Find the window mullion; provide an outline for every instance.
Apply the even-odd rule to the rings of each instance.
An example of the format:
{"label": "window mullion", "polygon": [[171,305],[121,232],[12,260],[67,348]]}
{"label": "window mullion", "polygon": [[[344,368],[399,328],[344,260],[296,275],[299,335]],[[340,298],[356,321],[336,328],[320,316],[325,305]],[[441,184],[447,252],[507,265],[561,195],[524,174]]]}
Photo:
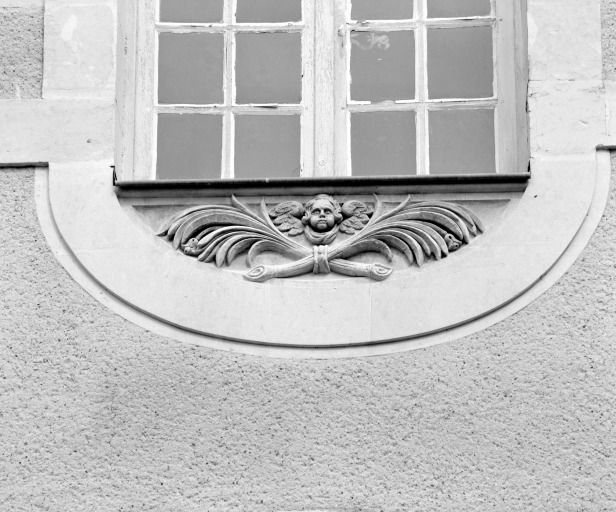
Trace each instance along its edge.
{"label": "window mullion", "polygon": [[428,99],[427,62],[427,29],[426,25],[427,11],[426,0],[416,0],[415,5],[416,17],[419,23],[416,32],[416,85],[417,97],[419,102],[416,114],[416,125],[417,137],[416,141],[417,157],[417,175],[429,174],[429,115],[426,107],[426,103]]}
{"label": "window mullion", "polygon": [[338,176],[351,176],[351,113],[348,107],[350,80],[351,34],[347,27],[351,12],[351,0],[336,0],[336,33],[337,37],[335,51],[336,59],[335,63],[336,69],[333,86],[336,99],[334,116],[335,130],[335,169],[334,174]]}
{"label": "window mullion", "polygon": [[315,0],[314,44],[314,63],[315,67],[314,82],[314,167],[313,176],[330,176],[335,174],[335,143],[336,139],[334,114],[336,110],[334,88],[336,67],[336,46],[338,42],[338,36],[336,26],[336,8],[340,1],[320,0]]}
{"label": "window mullion", "polygon": [[[229,179],[234,177],[235,132],[235,119],[232,106],[235,102],[235,65],[236,61],[235,42],[235,32],[229,28],[225,31],[224,92],[224,102],[226,106],[223,121],[223,140],[221,172],[222,179]],[[225,0],[224,22],[229,27],[235,23],[236,3],[237,0]]]}

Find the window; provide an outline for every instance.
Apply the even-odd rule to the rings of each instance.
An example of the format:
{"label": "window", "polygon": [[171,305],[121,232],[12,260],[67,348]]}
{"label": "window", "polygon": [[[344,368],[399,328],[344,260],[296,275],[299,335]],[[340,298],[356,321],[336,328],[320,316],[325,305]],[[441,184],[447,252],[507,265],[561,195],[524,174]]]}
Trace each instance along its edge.
{"label": "window", "polygon": [[327,176],[393,176],[511,173],[527,171],[525,83],[519,1],[483,0],[152,0],[133,8],[137,20],[135,56],[127,71],[134,76],[134,98],[124,95],[123,109],[136,128],[123,134],[121,159],[121,178],[172,180],[187,179],[305,178]]}

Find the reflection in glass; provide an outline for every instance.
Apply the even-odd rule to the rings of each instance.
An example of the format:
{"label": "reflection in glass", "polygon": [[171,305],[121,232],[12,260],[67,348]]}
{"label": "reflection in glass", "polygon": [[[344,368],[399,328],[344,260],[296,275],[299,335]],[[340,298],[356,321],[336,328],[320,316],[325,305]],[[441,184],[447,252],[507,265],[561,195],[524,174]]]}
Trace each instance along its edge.
{"label": "reflection in glass", "polygon": [[189,34],[161,33],[159,41],[159,71],[158,92],[159,104],[210,104],[223,102],[223,73],[224,43],[222,34]]}
{"label": "reflection in glass", "polygon": [[221,22],[223,17],[223,0],[161,0],[160,7],[160,22],[189,23],[212,23]]}
{"label": "reflection in glass", "polygon": [[416,174],[416,135],[415,112],[406,112],[383,112],[355,113],[351,115],[351,149],[352,171],[353,176],[363,176],[412,175]]}
{"label": "reflection in glass", "polygon": [[415,46],[414,33],[410,31],[397,31],[393,32],[351,32],[351,39],[352,46],[351,55],[351,96],[352,100],[373,101],[396,100],[409,100],[415,98]]}
{"label": "reflection in glass", "polygon": [[299,177],[301,168],[300,159],[300,115],[238,115],[235,119],[236,134],[235,143],[235,178]]}
{"label": "reflection in glass", "polygon": [[491,12],[490,0],[427,0],[428,12],[428,18],[435,18],[462,17],[483,16],[488,16]]}
{"label": "reflection in glass", "polygon": [[221,172],[222,138],[222,116],[218,115],[184,114],[158,114],[157,170],[157,179],[165,180],[190,179],[219,179]]}
{"label": "reflection in glass", "polygon": [[468,28],[428,29],[428,82],[429,98],[433,99],[450,98],[484,98],[493,96],[493,64],[492,31],[491,27],[474,27]]}
{"label": "reflection in glass", "polygon": [[236,68],[237,90],[237,104],[256,103],[301,103],[301,80],[302,76],[301,61],[301,35],[297,33],[239,33],[236,38],[237,58]]}
{"label": "reflection in glass", "polygon": [[413,0],[353,0],[351,17],[355,20],[384,20],[413,19]]}
{"label": "reflection in glass", "polygon": [[286,22],[292,22],[301,21],[302,16],[301,9],[301,0],[237,0],[237,13],[236,18],[238,23],[263,23]]}
{"label": "reflection in glass", "polygon": [[494,109],[482,109],[480,110],[453,110],[433,111],[429,112],[430,162],[430,174],[438,175],[443,174],[463,174],[496,173],[495,154],[495,136]]}

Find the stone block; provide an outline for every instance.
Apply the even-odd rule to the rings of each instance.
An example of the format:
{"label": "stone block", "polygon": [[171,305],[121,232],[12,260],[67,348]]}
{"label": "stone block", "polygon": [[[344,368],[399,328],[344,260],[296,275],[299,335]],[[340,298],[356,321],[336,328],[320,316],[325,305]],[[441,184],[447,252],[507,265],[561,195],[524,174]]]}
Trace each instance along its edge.
{"label": "stone block", "polygon": [[59,162],[108,159],[111,165],[113,161],[114,127],[114,106],[112,100],[57,100],[52,101],[28,100],[7,100],[0,102],[0,163],[33,162]]}
{"label": "stone block", "polygon": [[115,13],[113,4],[102,2],[94,2],[77,5],[56,1],[47,1],[46,5],[45,20],[45,65],[44,98],[84,97],[113,97],[115,93]]}
{"label": "stone block", "polygon": [[605,100],[603,82],[598,80],[594,81],[531,81],[529,85],[530,137],[531,153],[572,154],[594,152],[596,146],[604,140],[606,132]]}
{"label": "stone block", "polygon": [[602,78],[602,67],[601,40],[597,36],[601,31],[601,2],[597,0],[588,0],[581,6],[578,0],[528,0],[528,19],[530,76],[530,80],[593,80]]}

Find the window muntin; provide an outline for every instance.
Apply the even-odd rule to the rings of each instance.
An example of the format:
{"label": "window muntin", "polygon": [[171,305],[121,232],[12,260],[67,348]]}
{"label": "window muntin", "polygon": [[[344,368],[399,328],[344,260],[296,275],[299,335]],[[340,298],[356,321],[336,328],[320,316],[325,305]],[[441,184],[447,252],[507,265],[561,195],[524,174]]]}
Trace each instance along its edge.
{"label": "window muntin", "polygon": [[[516,127],[521,108],[516,102],[514,3],[497,0],[390,0],[383,2],[334,0],[322,4],[316,0],[260,0],[261,11],[242,0],[224,0],[222,22],[186,22],[185,13],[161,18],[166,0],[161,0],[160,11],[150,6],[149,14],[153,35],[155,64],[161,63],[161,39],[171,36],[210,38],[211,67],[220,66],[220,54],[224,55],[222,70],[205,73],[208,63],[193,71],[216,83],[217,93],[200,91],[202,97],[223,96],[223,102],[170,103],[154,102],[166,80],[165,71],[182,65],[176,63],[162,70],[160,64],[152,75],[156,86],[137,99],[146,118],[143,134],[136,133],[135,165],[139,176],[152,179],[162,159],[140,155],[140,148],[161,148],[158,115],[183,117],[204,115],[221,117],[220,174],[222,178],[267,177],[266,161],[276,159],[278,150],[287,167],[273,169],[269,177],[349,176],[521,172],[517,155],[523,136]],[[273,137],[263,145],[252,142],[255,162],[262,162],[252,177],[246,175],[248,149],[240,148],[236,121],[245,116],[256,116],[251,122],[240,122]],[[197,178],[194,168],[186,171],[179,164],[157,174],[159,179]],[[462,162],[477,155],[477,161],[458,166],[452,150],[468,148]],[[300,126],[299,131],[269,130],[271,124]],[[268,120],[266,116],[291,116],[294,121]],[[282,22],[280,11],[290,20],[296,19],[301,5],[301,20]],[[284,143],[276,144],[274,133],[285,133]],[[238,174],[235,161],[239,157],[244,167]],[[444,129],[443,118],[457,121]],[[465,127],[456,139],[453,127]],[[369,129],[371,124],[384,127],[379,131]],[[363,14],[382,19],[363,20]],[[210,178],[213,174],[207,170],[201,178]],[[369,155],[385,155],[370,160]],[[260,52],[267,55],[258,62]],[[142,29],[149,25],[142,19]],[[172,23],[165,19],[182,19]],[[210,10],[216,12],[215,1]]]}

